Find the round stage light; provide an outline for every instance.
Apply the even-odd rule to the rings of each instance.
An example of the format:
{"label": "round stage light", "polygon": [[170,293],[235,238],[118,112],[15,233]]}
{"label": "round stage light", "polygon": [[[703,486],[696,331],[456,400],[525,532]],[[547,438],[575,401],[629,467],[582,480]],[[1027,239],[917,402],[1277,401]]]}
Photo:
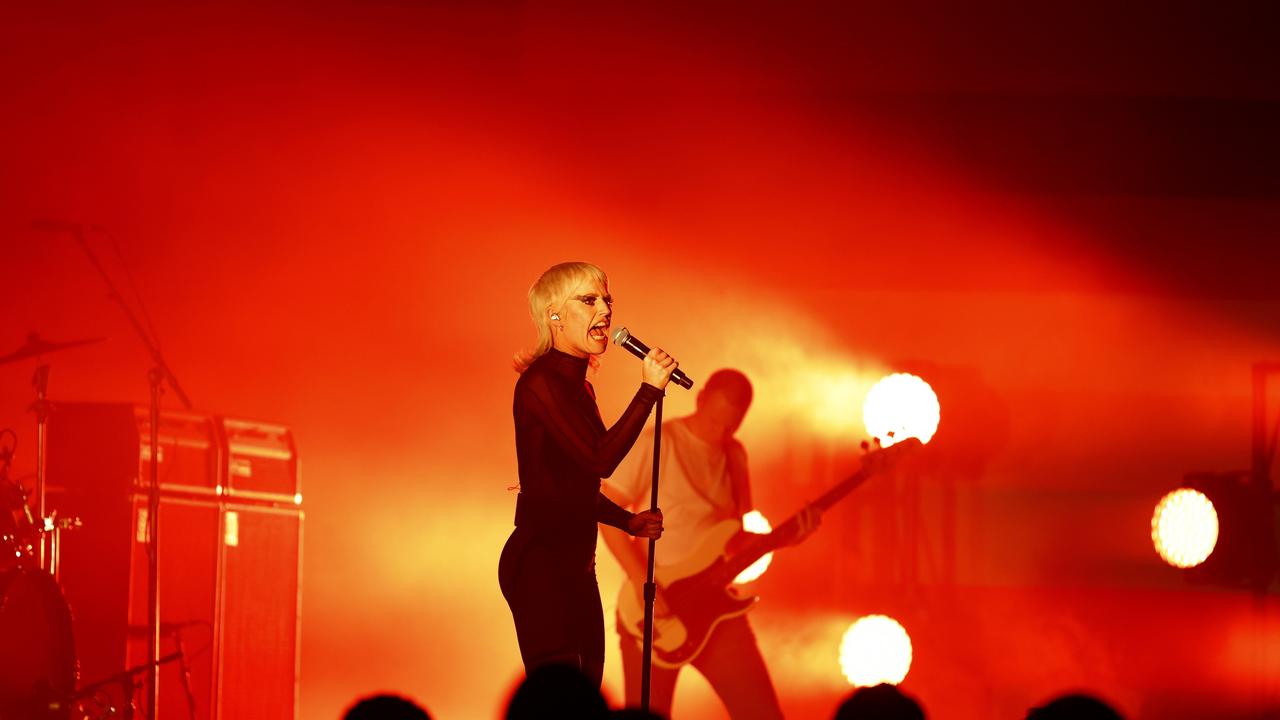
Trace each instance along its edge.
{"label": "round stage light", "polygon": [[1187,488],[1181,488],[1165,495],[1156,506],[1151,522],[1153,543],[1158,554],[1169,564],[1179,568],[1190,568],[1204,562],[1213,551],[1218,539],[1219,529],[1218,516],[1213,504],[1203,493]]}
{"label": "round stage light", "polygon": [[[742,571],[734,580],[734,584],[744,584],[754,581],[764,574],[771,562],[773,553],[771,552],[766,554]],[[772,528],[768,520],[758,510],[752,510],[744,515],[742,519],[744,531],[759,534],[767,534],[771,532]]]}
{"label": "round stage light", "polygon": [[901,624],[889,617],[882,615],[867,615],[852,623],[844,635],[841,643],[839,661],[843,674],[851,685],[859,687],[873,686],[883,683],[897,685],[905,679],[912,661],[912,648],[910,638]]}
{"label": "round stage light", "polygon": [[904,373],[895,373],[883,378],[872,387],[863,404],[863,419],[867,432],[885,447],[910,437],[918,438],[922,443],[928,443],[937,431],[940,418],[940,407],[937,396],[927,382],[916,376]]}

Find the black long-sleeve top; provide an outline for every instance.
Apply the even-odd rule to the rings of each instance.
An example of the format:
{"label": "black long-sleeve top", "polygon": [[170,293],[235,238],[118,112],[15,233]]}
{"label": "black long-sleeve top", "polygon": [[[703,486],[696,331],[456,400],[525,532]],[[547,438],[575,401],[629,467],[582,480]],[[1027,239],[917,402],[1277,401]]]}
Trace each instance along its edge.
{"label": "black long-sleeve top", "polygon": [[516,383],[513,407],[520,488],[514,524],[594,553],[597,521],[626,530],[631,515],[600,493],[600,479],[610,476],[635,442],[662,390],[643,382],[628,407],[613,426],[606,429],[586,380],[587,360],[552,349],[532,362]]}

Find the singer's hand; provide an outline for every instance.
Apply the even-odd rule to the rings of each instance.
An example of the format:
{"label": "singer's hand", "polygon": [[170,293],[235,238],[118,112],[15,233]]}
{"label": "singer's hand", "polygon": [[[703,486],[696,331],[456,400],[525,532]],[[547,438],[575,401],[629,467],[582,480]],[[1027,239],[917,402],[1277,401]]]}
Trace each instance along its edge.
{"label": "singer's hand", "polygon": [[629,523],[628,529],[631,535],[644,538],[657,539],[661,537],[663,530],[663,520],[661,512],[646,510],[633,515]]}
{"label": "singer's hand", "polygon": [[643,360],[642,367],[642,381],[663,390],[668,383],[672,374],[676,369],[678,364],[672,357],[659,348],[655,347],[650,350]]}

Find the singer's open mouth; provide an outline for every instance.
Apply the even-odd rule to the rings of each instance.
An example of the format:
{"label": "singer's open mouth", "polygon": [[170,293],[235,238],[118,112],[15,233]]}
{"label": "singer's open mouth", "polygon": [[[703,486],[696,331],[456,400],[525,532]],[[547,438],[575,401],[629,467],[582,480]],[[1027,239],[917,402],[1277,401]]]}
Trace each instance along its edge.
{"label": "singer's open mouth", "polygon": [[595,325],[590,328],[589,335],[593,340],[603,341],[607,341],[607,333],[609,326],[609,322],[603,322]]}

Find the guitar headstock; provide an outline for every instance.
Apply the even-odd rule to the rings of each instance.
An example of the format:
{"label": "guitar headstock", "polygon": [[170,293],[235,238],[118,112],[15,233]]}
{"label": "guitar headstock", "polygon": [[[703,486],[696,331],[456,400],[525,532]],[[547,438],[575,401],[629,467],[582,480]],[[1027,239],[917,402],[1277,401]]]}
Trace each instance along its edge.
{"label": "guitar headstock", "polygon": [[878,470],[882,470],[899,461],[903,456],[913,453],[923,447],[923,443],[917,437],[909,437],[897,441],[886,447],[882,446],[880,439],[875,437],[873,441],[864,441],[860,444],[864,452],[863,461],[863,467]]}

